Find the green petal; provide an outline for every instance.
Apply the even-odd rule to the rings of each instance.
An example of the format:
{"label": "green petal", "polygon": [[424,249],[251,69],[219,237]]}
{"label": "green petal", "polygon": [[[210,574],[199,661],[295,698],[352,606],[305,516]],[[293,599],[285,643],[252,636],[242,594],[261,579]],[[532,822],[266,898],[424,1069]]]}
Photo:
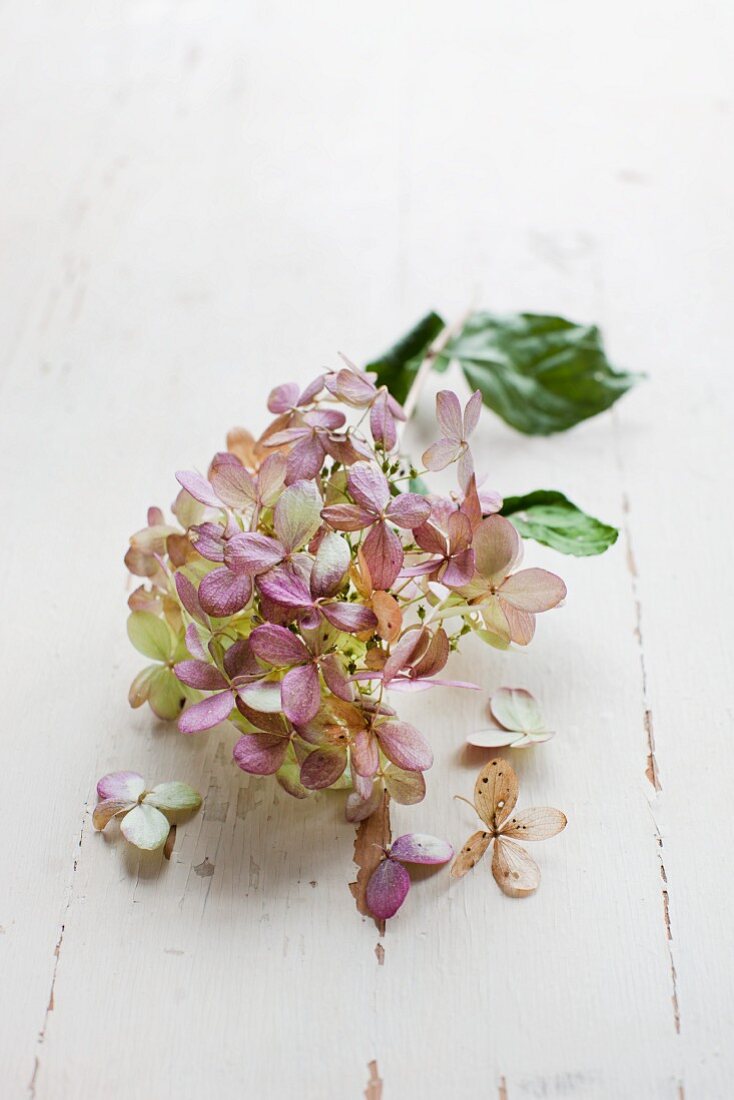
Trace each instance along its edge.
{"label": "green petal", "polygon": [[134,647],[144,655],[151,659],[165,662],[170,659],[173,647],[173,637],[167,624],[150,612],[139,611],[131,614],[128,619],[127,626],[128,635]]}
{"label": "green petal", "polygon": [[148,699],[151,708],[158,717],[165,720],[177,719],[180,715],[186,701],[187,695],[183,686],[178,680],[172,670],[168,668],[158,668],[152,678]]}
{"label": "green petal", "polygon": [[189,785],[182,782],[173,781],[156,785],[152,790],[147,793],[143,803],[155,806],[163,810],[178,811],[185,811],[196,810],[201,806],[202,800],[201,795]]}
{"label": "green petal", "polygon": [[165,816],[155,807],[142,803],[130,811],[123,819],[121,823],[121,830],[126,839],[132,844],[143,850],[153,850],[162,846],[167,839],[170,829],[170,824]]}

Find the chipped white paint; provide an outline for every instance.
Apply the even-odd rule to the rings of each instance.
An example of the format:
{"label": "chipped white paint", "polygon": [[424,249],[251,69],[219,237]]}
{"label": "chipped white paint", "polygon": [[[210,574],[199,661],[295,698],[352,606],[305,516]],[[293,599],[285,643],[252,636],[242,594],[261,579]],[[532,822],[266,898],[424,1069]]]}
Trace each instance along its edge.
{"label": "chipped white paint", "polygon": [[[3,630],[0,636],[3,700],[0,1092],[5,1097],[270,1097],[335,1098],[549,1097],[725,1100],[734,1074],[729,820],[732,788],[731,359],[734,14],[728,3],[483,2],[375,4],[124,0],[112,5],[44,0],[0,7],[3,265],[0,271]],[[559,736],[516,761],[527,803],[550,802],[569,813],[568,830],[540,850],[542,890],[526,902],[503,898],[486,868],[451,886],[447,871],[420,880],[377,951],[375,927],[357,916],[350,893],[352,836],[333,797],[306,808],[233,770],[227,733],[186,739],[127,709],[125,694],[137,662],[124,637],[123,543],[150,503],[169,504],[175,467],[208,459],[231,423],[252,420],[276,377],[306,378],[341,349],[358,359],[378,349],[431,306],[456,314],[471,304],[559,311],[604,323],[615,359],[652,377],[614,413],[553,440],[524,440],[487,415],[481,443],[494,485],[509,492],[556,486],[629,534],[602,560],[571,562],[531,548],[528,558],[562,570],[571,592],[565,609],[543,618],[531,650],[511,657],[470,649],[454,668],[487,684],[517,683],[535,692]],[[116,765],[200,784],[207,807],[178,833],[172,861],[139,858],[91,830],[86,808],[97,776]],[[400,702],[431,737],[438,753],[426,803],[394,818],[461,841],[473,823],[454,793],[467,794],[483,755],[461,746],[482,715],[476,698],[431,695]],[[418,446],[431,429],[425,402],[412,435]]]}

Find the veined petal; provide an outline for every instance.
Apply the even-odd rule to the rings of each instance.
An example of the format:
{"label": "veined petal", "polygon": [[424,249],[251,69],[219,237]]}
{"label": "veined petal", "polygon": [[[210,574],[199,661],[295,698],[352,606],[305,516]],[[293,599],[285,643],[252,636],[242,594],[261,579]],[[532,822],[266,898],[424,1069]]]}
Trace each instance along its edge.
{"label": "veined petal", "polygon": [[262,775],[274,774],[284,763],[290,739],[286,737],[263,733],[261,734],[244,734],[236,743],[233,750],[233,758],[236,764],[244,771],[251,774]]}
{"label": "veined petal", "polygon": [[186,575],[177,571],[174,575],[174,582],[179,599],[187,612],[199,622],[205,621],[205,615],[199,601],[196,589],[192,583]]}
{"label": "veined petal", "polygon": [[134,807],[136,803],[128,801],[111,798],[107,798],[99,802],[95,807],[93,813],[93,827],[99,831],[103,830],[112,818],[120,814],[127,812]]}
{"label": "veined petal", "polygon": [[381,444],[386,453],[392,451],[397,442],[397,431],[395,421],[390,406],[387,391],[381,391],[374,402],[370,411],[370,430],[375,442]]}
{"label": "veined petal", "polygon": [[348,489],[355,502],[374,514],[379,514],[385,509],[391,499],[390,489],[385,475],[376,465],[366,462],[357,462],[350,469],[348,479]]}
{"label": "veined petal", "polygon": [[152,805],[160,809],[179,812],[196,810],[202,805],[202,797],[196,790],[186,783],[174,781],[159,784],[152,788],[146,795],[143,801],[146,805]]}
{"label": "veined petal", "polygon": [[208,480],[196,471],[177,471],[175,476],[180,485],[196,500],[203,504],[221,509],[221,501]]}
{"label": "veined petal", "polygon": [[268,398],[267,405],[269,411],[275,415],[287,412],[296,405],[299,395],[299,386],[295,383],[286,383],[277,386],[272,389]]}
{"label": "veined petal", "polygon": [[473,549],[468,549],[451,557],[448,561],[444,570],[440,575],[441,583],[450,588],[462,588],[470,583],[475,572],[475,557]]}
{"label": "veined petal", "polygon": [[161,847],[165,842],[170,831],[170,824],[164,814],[154,806],[143,803],[134,807],[123,819],[121,823],[121,830],[126,839],[138,848],[145,850],[154,850]]}
{"label": "veined petal", "polygon": [[389,858],[380,862],[368,882],[365,895],[366,904],[371,913],[380,920],[390,919],[397,912],[403,903],[410,889],[410,877],[404,867],[395,860]]}
{"label": "veined petal", "polygon": [[337,504],[324,507],[321,514],[325,522],[334,529],[342,531],[352,531],[361,530],[371,525],[376,519],[374,512],[356,504]]}
{"label": "veined petal", "polygon": [[505,577],[519,558],[521,551],[520,537],[512,523],[507,519],[499,515],[492,515],[482,521],[474,532],[473,545],[477,572],[488,582],[497,582]]}
{"label": "veined petal", "polygon": [[462,449],[461,443],[447,438],[442,438],[427,449],[422,456],[423,463],[427,469],[436,472],[446,468],[460,456]]}
{"label": "veined petal", "polygon": [[218,669],[207,661],[194,659],[180,662],[174,666],[174,671],[177,677],[182,683],[200,690],[215,691],[224,689],[228,687],[227,681]]}
{"label": "veined petal", "polygon": [[501,687],[491,696],[490,707],[493,716],[505,729],[520,731],[524,733],[533,732],[543,732],[545,728],[541,712],[537,702],[532,694],[525,689]]}
{"label": "veined petal", "polygon": [[274,453],[267,456],[260,467],[257,478],[257,495],[264,506],[270,507],[276,502],[284,486],[286,473],[286,457],[280,453]]}
{"label": "veined petal", "polygon": [[200,555],[208,560],[219,562],[224,561],[224,531],[223,526],[209,522],[193,526],[190,531],[190,538],[195,549]]}
{"label": "veined petal", "polygon": [[252,578],[246,574],[237,574],[225,566],[216,569],[206,575],[200,583],[198,593],[200,604],[207,614],[220,618],[232,615],[243,609],[249,602],[252,595]]}
{"label": "veined petal", "polygon": [[178,728],[183,733],[196,733],[212,728],[229,717],[234,705],[232,694],[228,689],[227,691],[209,697],[189,707],[179,718]]}
{"label": "veined petal", "polygon": [[507,621],[510,633],[510,640],[519,645],[528,645],[534,636],[536,624],[535,617],[533,613],[518,610],[509,603],[499,597],[499,603]]}
{"label": "veined petal", "polygon": [[349,546],[344,538],[333,532],[328,532],[321,540],[314,560],[310,578],[310,586],[312,595],[316,598],[333,596],[338,592],[349,568],[351,558]]}
{"label": "veined petal", "polygon": [[349,633],[361,633],[375,628],[377,624],[377,618],[372,609],[359,603],[341,602],[330,602],[319,605],[324,616],[331,625],[342,631]]}
{"label": "veined petal", "polygon": [[185,633],[185,642],[188,650],[194,658],[204,661],[207,659],[207,652],[204,648],[199,631],[195,623],[191,622],[187,627]]}
{"label": "veined petal", "polygon": [[[557,575],[543,569],[532,568],[523,570],[508,577],[502,584],[500,590],[501,598],[519,610],[533,613],[537,613],[553,608],[565,598],[567,591],[565,584]],[[490,522],[497,517],[491,517]]]}
{"label": "veined petal", "polygon": [[431,510],[430,504],[425,497],[414,493],[404,493],[391,499],[385,515],[396,525],[407,529],[413,529],[420,526],[427,520]]}
{"label": "veined petal", "polygon": [[312,720],[318,712],[321,701],[320,685],[318,673],[313,663],[292,668],[287,672],[282,681],[281,688],[282,709],[287,718],[296,725],[304,724]]}
{"label": "veined petal", "polygon": [[400,572],[404,561],[404,551],[399,538],[381,519],[372,528],[366,538],[362,547],[364,557],[369,569],[374,587],[379,590],[389,590]]}
{"label": "veined petal", "polygon": [[390,850],[391,858],[406,862],[418,864],[442,864],[448,862],[454,855],[454,849],[447,841],[429,834],[417,833],[409,833],[398,837],[393,843]]}
{"label": "veined petal", "polygon": [[248,532],[233,536],[227,543],[223,554],[226,565],[235,573],[255,576],[272,568],[282,561],[285,553],[284,547],[278,540],[261,534]]}
{"label": "veined petal", "polygon": [[301,781],[304,787],[311,790],[323,789],[329,787],[339,779],[346,767],[346,753],[341,749],[321,748],[313,751],[308,755],[301,766]]}
{"label": "veined petal", "polygon": [[479,816],[490,829],[501,826],[511,813],[517,802],[519,786],[515,772],[506,760],[499,758],[490,761],[480,772],[475,783],[474,794],[474,802]]}
{"label": "veined petal", "polygon": [[441,429],[447,439],[460,442],[463,438],[463,421],[460,402],[454,391],[442,390],[436,394],[436,418]]}
{"label": "veined petal", "polygon": [[321,512],[323,501],[314,483],[309,481],[297,481],[284,490],[275,506],[273,522],[277,536],[288,551],[298,550],[309,542],[321,525]]}
{"label": "veined petal", "polygon": [[391,763],[384,771],[384,779],[386,788],[393,801],[405,805],[411,805],[419,803],[425,798],[426,786],[424,775],[419,771],[406,771]]}
{"label": "veined petal", "polygon": [[321,672],[329,690],[341,700],[351,702],[354,697],[354,691],[347,672],[340,655],[332,652],[321,660]]}
{"label": "veined petal", "polygon": [[375,726],[374,731],[385,754],[391,762],[406,770],[413,771],[424,771],[431,767],[433,760],[433,754],[427,742],[421,733],[407,722],[388,720]]}
{"label": "veined petal", "polygon": [[420,548],[428,553],[434,554],[443,557],[448,553],[449,547],[446,535],[435,523],[428,521],[413,529],[413,536],[417,544]]}
{"label": "veined petal", "polygon": [[447,663],[450,651],[450,644],[444,628],[440,627],[434,633],[426,650],[417,662],[413,664],[412,672],[415,676],[421,678],[431,678],[443,669]]}
{"label": "veined petal", "polygon": [[485,853],[492,839],[492,834],[484,830],[479,830],[470,836],[459,852],[451,868],[450,873],[451,878],[457,879],[462,877],[475,866]]}
{"label": "veined petal", "polygon": [[379,753],[377,740],[369,730],[361,729],[354,732],[351,750],[351,759],[353,768],[359,776],[371,778],[375,775],[379,767]]}
{"label": "veined petal", "polygon": [[492,863],[492,872],[495,880],[505,894],[512,897],[523,897],[535,892],[540,882],[540,869],[530,855],[518,844],[501,836],[496,839]]}
{"label": "veined petal", "polygon": [[474,463],[472,453],[469,447],[465,446],[462,453],[459,458],[457,466],[457,479],[461,489],[465,491],[474,476]]}
{"label": "veined petal", "polygon": [[250,473],[235,459],[235,461],[220,462],[214,465],[210,473],[212,487],[221,501],[228,506],[240,510],[249,509],[256,501],[256,485]]}
{"label": "veined petal", "polygon": [[488,633],[497,638],[500,644],[506,646],[511,641],[511,629],[505,611],[496,595],[492,596],[480,605],[480,610]]}
{"label": "veined petal", "polygon": [[364,374],[345,368],[338,371],[330,387],[332,391],[346,403],[354,407],[364,407],[370,404],[375,396],[376,390],[374,385]]}
{"label": "veined petal", "polygon": [[502,836],[513,837],[527,841],[537,841],[553,837],[562,831],[567,823],[566,815],[559,810],[549,807],[534,807],[519,812],[511,817],[502,830]]}
{"label": "veined petal", "polygon": [[463,421],[463,428],[462,439],[467,440],[477,427],[481,413],[482,403],[482,395],[480,390],[476,390],[468,400],[464,410]]}
{"label": "veined petal", "polygon": [[297,609],[311,607],[313,602],[309,586],[300,574],[286,567],[277,567],[257,577],[257,584],[260,591],[265,597],[281,607]]}
{"label": "veined petal", "polygon": [[296,444],[287,456],[286,481],[289,485],[305,480],[310,481],[318,476],[324,460],[324,447],[318,435],[311,432]]}
{"label": "veined petal", "polygon": [[97,795],[100,800],[116,800],[124,803],[126,802],[135,803],[145,789],[145,782],[143,777],[138,773],[130,771],[117,771],[104,776],[97,782]]}
{"label": "veined petal", "polygon": [[271,665],[278,667],[289,667],[310,660],[310,653],[302,641],[286,628],[272,623],[264,623],[254,629],[250,635],[250,643],[252,650],[257,657]]}

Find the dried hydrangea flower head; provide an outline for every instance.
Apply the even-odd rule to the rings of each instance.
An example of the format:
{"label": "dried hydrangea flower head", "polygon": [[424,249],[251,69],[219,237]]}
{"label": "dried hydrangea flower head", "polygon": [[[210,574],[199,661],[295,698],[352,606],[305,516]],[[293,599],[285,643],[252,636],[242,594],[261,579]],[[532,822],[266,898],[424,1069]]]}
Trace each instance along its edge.
{"label": "dried hydrangea flower head", "polygon": [[530,692],[524,689],[503,687],[497,690],[490,700],[490,712],[494,723],[492,727],[469,734],[466,739],[468,743],[476,747],[501,747],[524,748],[550,740],[556,734],[546,728],[537,702]]}
{"label": "dried hydrangea flower head", "polygon": [[126,771],[107,774],[99,780],[97,786],[98,802],[93,812],[93,827],[101,832],[112,819],[119,819],[121,831],[128,842],[143,850],[156,850],[164,845],[171,829],[171,823],[166,815],[198,810],[202,802],[201,795],[187,784],[175,781],[158,784],[150,789],[146,789],[145,781],[139,773]]}
{"label": "dried hydrangea flower head", "polygon": [[414,492],[416,469],[398,451],[398,428],[404,411],[376,376],[345,363],[303,387],[290,382],[273,388],[267,404],[274,418],[257,439],[241,428],[229,433],[227,451],[215,454],[206,472],[182,471],[170,523],[158,508],[149,510],[147,526],[132,537],[126,566],[143,581],[130,598],[129,632],[134,645],[152,662],[135,679],[129,699],[135,707],[147,701],[160,718],[177,718],[182,733],[197,734],[227,720],[235,727],[234,762],[249,774],[274,777],[285,791],[302,800],[327,787],[345,788],[349,820],[362,821],[379,803],[384,791],[404,805],[420,801],[434,754],[420,730],[400,718],[388,701],[388,694],[439,686],[476,687],[441,674],[463,635],[471,631],[492,645],[526,644],[532,635],[535,613],[556,605],[566,593],[562,581],[540,569],[511,573],[519,558],[519,539],[510,522],[495,513],[502,502],[496,493],[478,491],[469,441],[478,419],[482,399],[474,393],[463,411],[456,395],[444,390],[437,399],[437,416],[443,436],[425,455],[429,470],[457,464],[457,492],[444,497]]}
{"label": "dried hydrangea flower head", "polygon": [[485,826],[468,838],[451,868],[451,878],[461,878],[482,858],[490,844],[494,841],[492,872],[495,880],[506,895],[513,897],[524,897],[534,892],[540,883],[540,869],[530,855],[516,840],[539,841],[556,835],[565,828],[568,819],[561,811],[548,807],[536,807],[513,813],[518,798],[519,786],[516,773],[505,759],[493,759],[480,771],[475,784],[473,807]]}

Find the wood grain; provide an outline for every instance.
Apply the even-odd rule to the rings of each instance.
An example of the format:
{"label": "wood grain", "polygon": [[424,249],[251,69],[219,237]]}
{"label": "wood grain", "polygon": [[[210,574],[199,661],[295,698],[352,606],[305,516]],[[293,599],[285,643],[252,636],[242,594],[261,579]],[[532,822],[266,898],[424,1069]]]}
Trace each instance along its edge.
{"label": "wood grain", "polygon": [[[3,698],[0,1092],[44,1100],[127,1097],[461,1098],[728,1100],[734,1068],[729,864],[734,590],[728,579],[732,529],[730,306],[734,289],[732,7],[723,3],[488,2],[335,4],[122,0],[114,5],[40,2],[0,6],[0,109],[3,261],[0,267],[3,630],[0,639]],[[542,617],[528,653],[496,655],[474,646],[449,666],[460,678],[531,689],[558,736],[548,744],[513,757],[525,805],[562,806],[569,828],[534,851],[543,875],[537,896],[517,902],[496,890],[487,861],[456,883],[444,872],[419,879],[382,940],[350,896],[354,831],[343,819],[339,798],[324,794],[305,806],[232,767],[227,730],[189,739],[126,706],[126,690],[138,664],[125,639],[124,544],[151,504],[170,505],[175,468],[205,463],[234,423],[263,426],[265,397],[275,379],[305,380],[342,351],[359,361],[380,350],[431,306],[452,317],[472,305],[553,311],[603,323],[614,359],[651,377],[615,411],[558,438],[526,440],[486,414],[477,449],[493,486],[508,493],[555,487],[625,532],[603,559],[573,561],[528,545],[527,561],[559,570],[569,585],[566,607]],[[467,730],[482,724],[483,699],[437,692],[398,700],[403,714],[427,733],[437,753],[424,804],[393,808],[393,830],[424,829],[460,843],[476,825],[462,802],[487,754],[461,746]],[[207,794],[203,813],[179,828],[171,858],[139,856],[91,830],[89,813],[96,777],[116,766],[190,782]],[[430,387],[405,442],[417,449],[431,440]]]}

